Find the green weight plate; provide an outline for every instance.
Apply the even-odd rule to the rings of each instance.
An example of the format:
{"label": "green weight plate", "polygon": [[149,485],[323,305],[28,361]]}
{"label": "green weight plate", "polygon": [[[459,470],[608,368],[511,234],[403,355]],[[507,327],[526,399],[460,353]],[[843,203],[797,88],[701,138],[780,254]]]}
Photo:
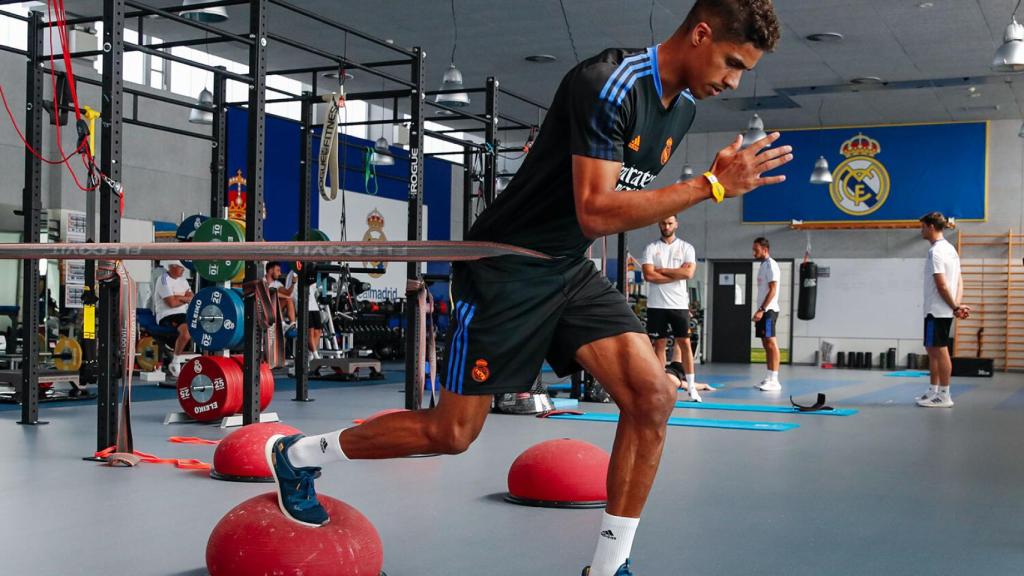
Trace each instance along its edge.
{"label": "green weight plate", "polygon": [[[232,221],[219,218],[210,218],[201,225],[193,237],[193,242],[244,242],[244,234],[240,226]],[[220,260],[200,261],[196,260],[193,264],[200,276],[211,282],[228,282],[238,275],[245,263],[240,260]]]}
{"label": "green weight plate", "polygon": [[[307,235],[306,241],[319,241],[326,242],[331,240],[326,233],[318,229],[312,229],[307,231]],[[298,241],[300,236],[297,232],[292,239]]]}

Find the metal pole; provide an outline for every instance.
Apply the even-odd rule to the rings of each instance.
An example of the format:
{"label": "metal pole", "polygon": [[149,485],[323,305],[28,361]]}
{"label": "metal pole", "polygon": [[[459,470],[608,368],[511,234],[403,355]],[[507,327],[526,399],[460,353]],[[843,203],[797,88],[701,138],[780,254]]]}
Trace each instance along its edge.
{"label": "metal pole", "polygon": [[212,134],[211,183],[211,192],[210,217],[219,217],[225,203],[226,173],[226,142],[227,138],[226,127],[227,110],[226,105],[226,77],[217,73],[214,77],[214,88],[213,93],[215,110],[213,114]]}
{"label": "metal pole", "polygon": [[626,234],[620,231],[617,236],[616,286],[617,290],[625,295],[626,291],[626,276],[627,272],[626,251]]}
{"label": "metal pole", "polygon": [[[410,102],[410,115],[409,149],[410,169],[408,203],[408,241],[417,241],[422,239],[422,216],[423,200],[422,193],[424,122],[423,112],[424,102],[423,88],[424,84],[423,63],[424,54],[420,47],[413,48],[414,58],[411,67],[411,80],[416,87],[411,95]],[[422,404],[422,390],[416,385],[415,376],[418,367],[420,332],[419,322],[418,287],[422,280],[419,263],[408,263],[407,268],[408,288],[406,294],[407,302],[406,311],[406,350],[405,407],[410,410],[419,410]],[[436,373],[437,366],[430,366],[431,373]]]}
{"label": "metal pole", "polygon": [[[266,32],[267,0],[252,0],[249,13],[250,36],[255,42],[250,48],[249,73],[253,81],[250,85],[248,116],[248,147],[247,156],[248,176],[246,218],[246,242],[263,241],[263,221],[261,211],[264,193],[265,112],[267,63],[266,54],[267,37]],[[244,424],[260,422],[260,384],[259,379],[262,341],[257,330],[255,299],[254,295],[245,300],[245,317],[249,320],[245,323],[244,346],[245,356],[243,374],[243,398],[242,415]],[[245,282],[254,282],[259,279],[258,262],[247,261],[245,267]]]}
{"label": "metal pole", "polygon": [[490,206],[494,199],[496,194],[497,154],[493,151],[497,150],[497,105],[498,83],[494,77],[488,77],[486,83],[486,100],[485,105],[486,109],[485,116],[487,122],[485,126],[485,141],[492,148],[484,157],[484,196],[486,206]]}
{"label": "metal pole", "polygon": [[[38,302],[39,292],[38,260],[23,260],[22,280],[23,286],[22,309],[22,346],[21,419],[17,423],[31,425],[45,423],[38,420],[39,389],[37,359],[39,353],[36,334],[40,319]],[[26,70],[26,139],[33,148],[41,151],[42,125],[43,72],[36,60],[43,52],[43,35],[40,28],[41,16],[39,12],[32,12],[28,30],[27,48],[29,55]],[[41,195],[41,161],[26,148],[24,155],[24,184],[22,202],[24,243],[35,243],[40,241]],[[8,346],[15,347],[12,341]]]}
{"label": "metal pole", "polygon": [[467,240],[472,223],[473,210],[472,210],[474,179],[473,180],[474,156],[473,150],[469,147],[465,147],[463,155],[463,164],[464,168],[463,175],[463,223],[462,240]]}
{"label": "metal pole", "polygon": [[[123,71],[125,8],[125,0],[104,0],[103,29],[103,48],[106,52],[103,58],[101,129],[101,171],[115,182],[121,182],[123,99]],[[116,354],[120,337],[120,325],[118,315],[118,283],[102,284],[99,290],[100,299],[97,316],[98,332],[98,402],[97,451],[116,444],[118,421],[117,415],[119,359]],[[120,198],[109,185],[100,185],[100,242],[120,242]]]}
{"label": "metal pole", "polygon": [[[314,264],[303,262],[292,290],[298,290],[296,311],[297,331],[293,353],[296,385],[295,401],[312,401],[308,393],[308,365],[305,360],[309,337],[308,332],[308,270]],[[300,166],[298,239],[306,239],[311,226],[312,189],[311,185],[312,157],[312,120],[314,105],[311,100],[305,99],[301,102],[301,119]],[[307,91],[304,96],[313,94]]]}

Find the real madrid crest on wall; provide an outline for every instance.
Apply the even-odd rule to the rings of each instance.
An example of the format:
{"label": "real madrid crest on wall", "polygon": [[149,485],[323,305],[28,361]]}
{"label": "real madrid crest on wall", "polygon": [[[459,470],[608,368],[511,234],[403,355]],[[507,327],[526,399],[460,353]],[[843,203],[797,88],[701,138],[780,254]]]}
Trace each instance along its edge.
{"label": "real madrid crest on wall", "polygon": [[879,209],[887,200],[890,189],[890,178],[885,166],[875,158],[881,153],[881,147],[878,141],[860,133],[840,145],[840,153],[848,159],[838,165],[833,174],[833,181],[830,185],[831,198],[837,207],[845,213],[855,216],[869,215]]}
{"label": "real madrid crest on wall", "polygon": [[236,171],[236,175],[228,180],[229,187],[228,194],[228,218],[234,220],[245,223],[246,219],[247,195],[245,188],[247,183],[240,169]]}
{"label": "real madrid crest on wall", "polygon": [[[367,215],[367,222],[368,228],[363,237],[363,241],[387,241],[384,231],[385,220],[381,212],[375,208]],[[379,272],[368,274],[375,279],[383,276],[386,270],[386,263],[382,262],[369,262],[365,263],[366,267],[378,269]]]}

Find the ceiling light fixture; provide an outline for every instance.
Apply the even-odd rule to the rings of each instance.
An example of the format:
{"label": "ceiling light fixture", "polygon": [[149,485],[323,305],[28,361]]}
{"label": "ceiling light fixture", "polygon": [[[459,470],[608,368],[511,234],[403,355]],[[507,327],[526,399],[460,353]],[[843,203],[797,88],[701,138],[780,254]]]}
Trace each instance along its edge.
{"label": "ceiling light fixture", "polygon": [[469,105],[471,101],[468,93],[460,91],[464,88],[463,78],[462,74],[456,66],[455,62],[458,34],[457,22],[455,8],[455,0],[451,0],[451,5],[453,36],[453,45],[450,62],[450,66],[443,76],[441,90],[445,92],[437,95],[435,99],[436,103],[454,107],[464,107]]}
{"label": "ceiling light fixture", "polygon": [[849,83],[855,85],[874,85],[883,84],[884,80],[877,76],[862,76],[850,79]]}
{"label": "ceiling light fixture", "polygon": [[[227,12],[225,7],[221,6],[219,7],[208,7],[195,10],[184,11],[179,14],[183,17],[198,22],[208,24],[214,24],[223,22],[229,19]],[[210,0],[183,0],[182,6],[187,7],[192,5],[208,3]]]}
{"label": "ceiling light fixture", "polygon": [[1000,73],[1024,72],[1024,26],[1018,23],[1015,16],[1021,4],[1019,0],[1011,16],[1011,22],[1006,28],[1004,34],[1004,42],[997,50],[993,58],[992,69]]}
{"label": "ceiling light fixture", "polygon": [[535,63],[552,63],[557,61],[557,57],[549,54],[536,54],[534,55],[526,56],[524,60]]}
{"label": "ceiling light fixture", "polygon": [[[833,178],[828,163],[824,156],[820,156],[815,164],[809,179],[810,184],[817,185],[832,184]],[[818,122],[819,132],[823,128],[822,113],[824,98],[819,101],[818,118]]]}
{"label": "ceiling light fixture", "polygon": [[[194,124],[211,125],[213,122],[213,112],[197,108],[191,108],[189,116],[189,122]],[[212,93],[207,88],[203,88],[199,94],[197,100],[197,104],[205,106],[214,106],[214,98]]]}
{"label": "ceiling light fixture", "polygon": [[836,32],[824,32],[822,33],[815,33],[805,36],[807,40],[812,42],[827,43],[832,43],[842,41],[844,38],[843,34]]}

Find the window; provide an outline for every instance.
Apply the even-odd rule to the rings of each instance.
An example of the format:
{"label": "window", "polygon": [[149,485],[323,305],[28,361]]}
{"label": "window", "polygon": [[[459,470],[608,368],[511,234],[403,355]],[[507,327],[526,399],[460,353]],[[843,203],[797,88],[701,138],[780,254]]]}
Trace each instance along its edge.
{"label": "window", "polygon": [[[17,49],[24,50],[27,48],[27,23],[0,15],[0,44],[10,46]],[[28,15],[30,11],[18,4],[5,6],[0,6],[0,12],[5,12],[22,16]]]}

